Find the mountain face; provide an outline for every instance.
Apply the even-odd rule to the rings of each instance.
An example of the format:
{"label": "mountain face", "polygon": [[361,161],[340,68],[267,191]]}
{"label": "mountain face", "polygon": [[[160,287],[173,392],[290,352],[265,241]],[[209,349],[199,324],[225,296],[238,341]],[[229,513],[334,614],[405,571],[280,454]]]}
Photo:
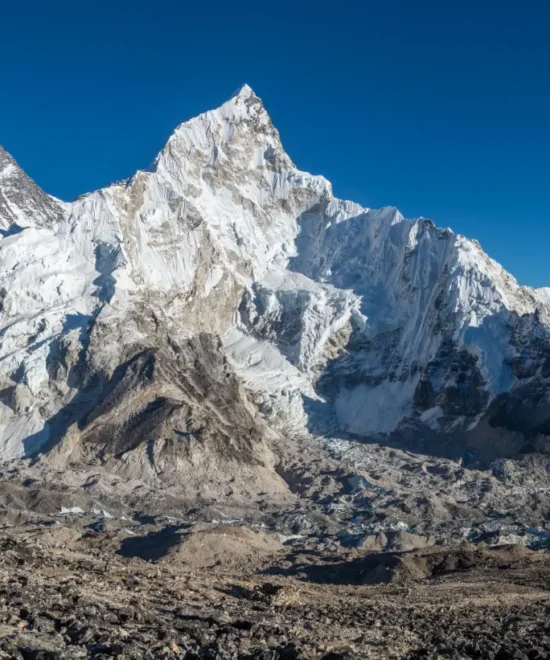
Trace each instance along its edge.
{"label": "mountain face", "polygon": [[206,492],[214,481],[227,483],[228,492],[245,497],[259,489],[275,495],[283,492],[268,445],[273,434],[351,434],[369,439],[400,438],[429,452],[495,457],[542,446],[550,432],[550,290],[522,287],[474,242],[423,219],[408,221],[394,207],[374,210],[335,198],[326,179],[299,171],[290,160],[260,99],[247,86],[222,106],[179,126],[149,169],[66,205],[48,196],[22,172],[11,157],[0,148],[0,456],[3,461],[41,455],[62,465],[100,464],[129,476],[178,483],[190,493]]}

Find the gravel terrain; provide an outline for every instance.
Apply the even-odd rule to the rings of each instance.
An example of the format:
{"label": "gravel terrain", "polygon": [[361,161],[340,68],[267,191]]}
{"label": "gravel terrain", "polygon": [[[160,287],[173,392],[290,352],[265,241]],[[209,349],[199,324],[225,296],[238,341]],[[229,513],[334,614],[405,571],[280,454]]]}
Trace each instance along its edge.
{"label": "gravel terrain", "polygon": [[[269,560],[258,561],[256,566],[221,565],[195,570],[187,564],[160,560],[153,562],[121,556],[98,543],[99,532],[91,532],[77,542],[43,545],[45,528],[29,525],[22,527],[5,527],[0,534],[0,657],[50,660],[56,658],[288,658],[435,658],[540,659],[550,657],[549,591],[550,565],[547,557],[513,545],[493,550],[471,546],[360,556],[341,553],[338,557],[284,550]],[[61,539],[74,535],[58,534]]]}
{"label": "gravel terrain", "polygon": [[105,473],[49,473],[39,464],[13,468],[0,483],[0,657],[21,659],[88,658],[383,658],[472,658],[532,660],[550,657],[548,520],[548,457],[538,453],[484,467],[416,454],[406,450],[343,440],[332,442],[311,438],[272,448],[280,458],[277,471],[290,490],[288,502],[275,506],[268,499],[245,503],[223,498],[191,503],[176,498],[169,487],[155,492],[136,482],[116,483]]}

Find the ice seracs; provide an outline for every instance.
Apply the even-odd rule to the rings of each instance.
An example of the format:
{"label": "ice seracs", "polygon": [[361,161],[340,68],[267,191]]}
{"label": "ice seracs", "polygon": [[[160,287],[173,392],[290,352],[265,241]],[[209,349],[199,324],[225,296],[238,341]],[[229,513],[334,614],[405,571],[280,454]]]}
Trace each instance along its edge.
{"label": "ice seracs", "polygon": [[[149,169],[65,205],[43,193],[0,149],[0,458],[7,459],[54,451],[79,461],[96,460],[153,478],[160,464],[183,467],[207,450],[236,465],[270,464],[261,439],[272,428],[294,433],[398,434],[437,448],[471,446],[481,453],[514,453],[526,442],[543,442],[548,430],[550,294],[521,286],[473,241],[423,219],[408,221],[394,207],[375,210],[335,198],[327,180],[298,170],[283,149],[279,135],[260,99],[246,84],[221,107],[179,125]],[[228,399],[213,394],[228,378],[232,385]]]}

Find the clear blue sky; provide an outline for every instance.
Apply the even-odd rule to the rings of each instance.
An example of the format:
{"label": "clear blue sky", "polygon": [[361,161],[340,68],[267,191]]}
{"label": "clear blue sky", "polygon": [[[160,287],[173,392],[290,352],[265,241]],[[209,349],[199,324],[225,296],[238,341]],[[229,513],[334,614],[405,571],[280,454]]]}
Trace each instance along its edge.
{"label": "clear blue sky", "polygon": [[394,204],[408,217],[423,215],[479,240],[487,251],[526,285],[550,285],[549,251],[550,247],[550,1],[544,0],[344,0],[338,2],[213,0],[206,2],[175,0],[21,0],[0,3],[0,141],[36,181],[52,194],[67,200],[148,166],[176,124],[204,110],[216,107],[246,81],[265,102],[288,152],[300,168],[323,174],[333,182],[335,194],[374,207]]}

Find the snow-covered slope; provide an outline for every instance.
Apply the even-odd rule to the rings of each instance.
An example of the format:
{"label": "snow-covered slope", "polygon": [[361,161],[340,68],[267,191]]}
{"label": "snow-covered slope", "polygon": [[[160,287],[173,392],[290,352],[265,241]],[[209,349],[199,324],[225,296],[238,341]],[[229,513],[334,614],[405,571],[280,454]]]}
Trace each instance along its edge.
{"label": "snow-covered slope", "polygon": [[517,451],[524,442],[545,437],[548,423],[550,298],[548,291],[521,287],[474,242],[425,220],[407,221],[393,208],[371,210],[335,198],[327,180],[299,171],[288,157],[261,101],[245,86],[225,104],[178,127],[150,169],[65,205],[47,196],[0,149],[0,456],[6,460],[49,450],[84,461],[99,456],[116,470],[123,464],[148,476],[162,462],[176,473],[187,460],[200,463],[205,452],[227,461],[270,466],[261,440],[268,431],[256,412],[258,407],[270,427],[295,433],[348,431],[363,436],[394,433],[428,439],[444,447],[450,437],[497,454]]}

